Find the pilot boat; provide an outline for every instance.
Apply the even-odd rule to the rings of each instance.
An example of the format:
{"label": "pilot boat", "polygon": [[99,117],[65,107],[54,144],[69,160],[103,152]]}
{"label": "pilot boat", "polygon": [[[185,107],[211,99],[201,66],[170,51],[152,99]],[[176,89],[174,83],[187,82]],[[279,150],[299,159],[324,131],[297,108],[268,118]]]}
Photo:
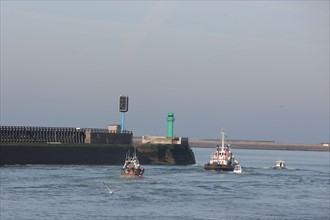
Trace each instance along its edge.
{"label": "pilot boat", "polygon": [[234,171],[236,165],[240,164],[239,163],[235,158],[230,148],[230,145],[225,143],[225,132],[221,131],[222,136],[222,140],[221,147],[217,145],[215,152],[211,154],[210,161],[206,164],[204,165],[204,169],[207,170],[227,171]]}

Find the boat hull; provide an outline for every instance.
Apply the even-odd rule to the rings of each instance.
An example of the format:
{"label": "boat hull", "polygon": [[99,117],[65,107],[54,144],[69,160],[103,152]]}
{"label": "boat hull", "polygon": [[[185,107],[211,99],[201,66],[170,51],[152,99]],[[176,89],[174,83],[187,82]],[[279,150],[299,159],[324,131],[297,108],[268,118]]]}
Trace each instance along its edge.
{"label": "boat hull", "polygon": [[138,175],[127,173],[122,173],[121,176],[121,178],[143,178],[143,175]]}
{"label": "boat hull", "polygon": [[235,167],[234,165],[229,165],[217,164],[213,164],[207,163],[209,164],[205,164],[204,167],[205,170],[209,170],[224,171],[233,171]]}

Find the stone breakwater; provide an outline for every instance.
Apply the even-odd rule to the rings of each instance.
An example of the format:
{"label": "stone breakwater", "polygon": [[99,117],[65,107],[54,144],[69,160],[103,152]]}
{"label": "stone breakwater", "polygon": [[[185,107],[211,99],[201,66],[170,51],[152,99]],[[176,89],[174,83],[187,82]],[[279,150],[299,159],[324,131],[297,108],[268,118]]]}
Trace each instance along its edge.
{"label": "stone breakwater", "polygon": [[4,143],[2,142],[0,146],[0,165],[14,165],[19,164],[23,165],[28,164],[52,164],[75,165],[123,165],[127,152],[133,153],[135,146],[137,155],[141,164],[168,165],[184,165],[195,164],[195,159],[192,149],[187,145],[157,145],[153,144],[133,146],[135,145],[109,144],[84,144],[36,143]]}
{"label": "stone breakwater", "polygon": [[[273,141],[249,141],[230,140],[226,141],[231,145],[231,148],[235,149],[252,149],[273,150],[293,150],[314,151],[329,151],[329,145],[325,144],[299,144],[285,143],[281,143]],[[189,143],[190,147],[195,148],[193,147],[210,148],[214,148],[217,144],[221,145],[221,140],[190,140]]]}
{"label": "stone breakwater", "polygon": [[116,165],[123,165],[127,152],[133,153],[135,148],[141,164],[156,164],[179,165],[195,164],[195,158],[193,152],[188,144],[188,140],[179,142],[173,140],[160,144],[152,144],[132,143],[133,135],[131,131],[120,132],[112,129],[112,126],[108,126],[108,129],[83,128],[63,127],[45,127],[23,126],[0,126],[0,135],[1,139],[0,152],[0,165],[27,164],[53,164]]}

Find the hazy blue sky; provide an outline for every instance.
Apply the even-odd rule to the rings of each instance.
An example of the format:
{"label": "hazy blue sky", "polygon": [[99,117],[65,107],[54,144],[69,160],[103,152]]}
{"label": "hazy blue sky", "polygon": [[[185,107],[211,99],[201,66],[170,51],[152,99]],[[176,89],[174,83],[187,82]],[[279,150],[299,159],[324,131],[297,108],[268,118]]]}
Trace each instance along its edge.
{"label": "hazy blue sky", "polygon": [[123,94],[130,96],[129,109],[126,115],[126,128],[133,131],[135,135],[166,135],[167,113],[174,112],[176,118],[174,132],[176,136],[186,136],[191,139],[204,138],[219,138],[221,129],[225,129],[230,139],[271,140],[282,142],[317,143],[329,141],[329,1],[314,1],[307,1],[133,1],[1,1],[1,125],[54,126],[104,128],[109,124],[121,124],[121,115],[118,111],[118,97]]}

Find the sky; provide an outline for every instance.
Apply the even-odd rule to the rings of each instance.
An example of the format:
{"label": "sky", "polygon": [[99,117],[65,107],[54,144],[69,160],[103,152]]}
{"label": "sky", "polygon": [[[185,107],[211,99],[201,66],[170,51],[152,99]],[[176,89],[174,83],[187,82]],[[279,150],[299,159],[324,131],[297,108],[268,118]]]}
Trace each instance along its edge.
{"label": "sky", "polygon": [[291,143],[324,143],[329,141],[329,1],[117,1],[1,1],[1,126],[28,126],[106,128],[108,124],[121,124],[121,114],[118,110],[119,95],[129,96],[129,109],[125,116],[125,128],[133,132],[134,136],[151,135],[167,136],[167,113],[174,112],[174,135],[198,139],[218,139],[223,129],[231,140],[266,140]]}

